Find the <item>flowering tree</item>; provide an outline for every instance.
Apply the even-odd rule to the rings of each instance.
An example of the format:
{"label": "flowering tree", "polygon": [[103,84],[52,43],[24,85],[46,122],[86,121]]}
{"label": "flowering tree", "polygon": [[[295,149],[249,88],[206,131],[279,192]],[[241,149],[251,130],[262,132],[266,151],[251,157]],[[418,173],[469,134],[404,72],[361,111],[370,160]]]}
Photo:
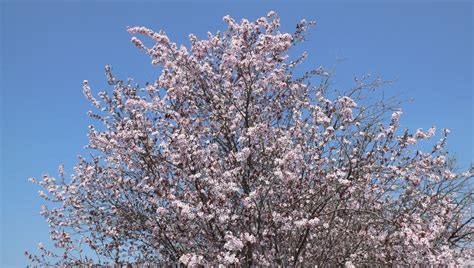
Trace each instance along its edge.
{"label": "flowering tree", "polygon": [[203,41],[190,34],[191,49],[172,43],[165,34],[140,27],[128,28],[130,33],[143,35],[155,41],[151,48],[134,36],[131,41],[150,56],[154,65],[162,66],[162,73],[156,81],[142,88],[115,78],[110,67],[106,67],[108,82],[114,88],[111,93],[99,92],[100,100],[94,97],[86,80],[83,86],[85,95],[98,111],[89,115],[100,121],[100,129],[90,125],[89,138],[90,158],[80,157],[72,175],[67,180],[62,167],[59,180],[46,175],[40,181],[32,180],[45,188],[40,194],[49,203],[41,208],[51,228],[51,238],[59,250],[49,251],[40,244],[40,256],[26,253],[32,261],[60,265],[103,263],[181,263],[187,265],[261,265],[336,264],[340,265],[385,264],[455,263],[471,254],[469,248],[472,243],[472,219],[468,213],[472,205],[472,195],[466,186],[473,172],[457,173],[444,148],[448,130],[443,131],[440,139],[426,153],[418,150],[417,143],[435,136],[435,129],[411,131],[399,129],[400,113],[396,102],[386,101],[375,91],[382,83],[379,78],[362,77],[351,89],[340,91],[330,88],[330,72],[321,67],[301,74],[295,69],[307,54],[290,61],[287,50],[304,40],[304,32],[314,23],[301,21],[293,34],[278,32],[279,19],[273,11],[252,23],[244,19],[239,23],[228,16],[223,17],[229,28],[223,33],[211,34]]}

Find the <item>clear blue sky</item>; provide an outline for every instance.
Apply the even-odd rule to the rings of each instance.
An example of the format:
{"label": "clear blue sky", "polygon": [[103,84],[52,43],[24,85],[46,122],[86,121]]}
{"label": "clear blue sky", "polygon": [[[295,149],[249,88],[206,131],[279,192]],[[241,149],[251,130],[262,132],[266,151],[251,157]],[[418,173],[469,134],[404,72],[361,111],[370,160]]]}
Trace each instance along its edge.
{"label": "clear blue sky", "polygon": [[228,3],[198,1],[187,3],[142,2],[138,4],[106,2],[100,4],[58,3],[38,4],[8,1],[2,3],[1,9],[1,105],[0,133],[1,137],[1,221],[0,238],[1,242],[0,267],[22,267],[27,263],[23,255],[24,250],[34,250],[39,241],[47,242],[49,235],[45,220],[38,214],[42,202],[37,195],[38,188],[27,181],[28,177],[39,177],[46,172],[56,176],[58,164],[64,164],[69,171],[87,143],[87,127],[91,122],[85,114],[91,107],[82,95],[81,81],[88,79],[95,91],[106,89],[103,65],[110,64],[121,78],[134,77],[139,82],[154,80],[158,73],[149,63],[149,58],[130,44],[130,36],[125,30],[127,26],[143,25],[157,30],[164,29],[176,43],[186,42],[189,32],[203,37],[208,30],[214,32],[225,27],[221,17],[228,14],[238,19],[243,17],[254,19],[272,10],[278,11],[282,19],[283,30],[292,31],[301,18],[318,20],[318,25],[312,32],[304,48],[310,53],[309,63],[331,66],[340,58],[346,59],[337,67],[336,86],[347,85],[354,75],[379,74],[386,79],[397,79],[396,83],[386,88],[390,92],[400,93],[404,98],[413,98],[415,102],[405,105],[401,124],[410,128],[448,127],[452,132],[449,142],[449,149],[458,156],[461,165],[465,167],[473,160],[473,27],[473,4],[458,2],[380,3],[379,1],[335,4],[294,1],[283,2],[257,1],[238,2],[222,1]]}

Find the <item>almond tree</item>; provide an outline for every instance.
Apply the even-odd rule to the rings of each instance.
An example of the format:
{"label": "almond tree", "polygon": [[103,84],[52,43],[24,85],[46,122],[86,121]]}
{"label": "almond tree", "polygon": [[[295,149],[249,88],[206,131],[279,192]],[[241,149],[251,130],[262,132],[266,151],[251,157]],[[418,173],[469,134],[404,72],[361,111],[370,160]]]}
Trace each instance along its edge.
{"label": "almond tree", "polygon": [[89,141],[90,157],[80,157],[69,179],[60,167],[60,180],[46,175],[40,181],[32,180],[47,189],[39,194],[48,201],[41,212],[48,221],[56,250],[47,250],[40,244],[41,255],[27,254],[33,262],[58,265],[101,264],[152,264],[181,263],[187,265],[326,265],[401,264],[454,264],[471,255],[473,221],[469,214],[473,196],[468,187],[474,172],[457,173],[444,147],[449,130],[443,130],[429,151],[421,151],[417,143],[435,136],[435,129],[402,130],[399,125],[401,113],[398,102],[384,99],[377,89],[384,83],[380,79],[367,76],[357,80],[354,88],[336,91],[330,84],[331,71],[321,67],[302,73],[295,69],[306,59],[306,53],[295,59],[289,59],[288,50],[305,40],[305,32],[314,22],[301,21],[293,34],[279,32],[279,18],[273,11],[252,23],[244,19],[239,23],[228,16],[223,17],[229,28],[201,40],[190,34],[190,49],[171,42],[165,34],[142,27],[128,28],[129,33],[150,37],[154,43],[150,48],[136,37],[131,38],[133,43],[151,57],[153,64],[162,67],[158,80],[143,87],[115,78],[109,66],[105,71],[112,92],[100,92],[96,100],[86,80],[83,85],[85,95],[97,110],[89,115],[99,121],[100,127],[90,126]]}

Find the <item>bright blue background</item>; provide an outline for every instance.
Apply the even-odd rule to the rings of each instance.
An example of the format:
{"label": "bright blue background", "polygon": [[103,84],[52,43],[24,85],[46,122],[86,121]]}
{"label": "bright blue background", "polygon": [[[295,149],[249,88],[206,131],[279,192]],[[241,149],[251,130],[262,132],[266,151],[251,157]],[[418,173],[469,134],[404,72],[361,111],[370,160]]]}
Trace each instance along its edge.
{"label": "bright blue background", "polygon": [[331,66],[340,58],[346,59],[337,67],[336,86],[347,85],[354,75],[379,74],[386,79],[397,79],[396,84],[386,88],[389,92],[399,92],[405,99],[413,97],[414,101],[404,106],[402,125],[414,129],[418,127],[428,128],[434,125],[451,129],[449,148],[458,155],[460,166],[466,167],[473,159],[473,102],[472,71],[473,49],[472,45],[473,5],[467,3],[431,3],[427,2],[395,4],[371,2],[361,3],[314,4],[294,1],[282,2],[229,2],[225,5],[219,2],[185,3],[116,3],[110,2],[99,4],[59,3],[36,4],[9,1],[1,5],[1,142],[1,242],[0,267],[25,266],[27,262],[23,255],[24,250],[34,251],[38,242],[46,242],[49,236],[45,221],[39,214],[41,200],[37,195],[38,188],[26,180],[30,177],[40,177],[44,171],[56,176],[58,164],[64,163],[69,171],[87,143],[87,126],[91,122],[85,114],[91,107],[82,95],[81,81],[88,79],[95,92],[106,88],[103,66],[110,63],[120,78],[134,77],[139,83],[154,79],[159,73],[149,63],[147,56],[132,45],[125,26],[146,26],[156,30],[164,29],[176,43],[187,42],[187,35],[192,32],[202,37],[209,31],[224,30],[223,16],[229,14],[238,19],[245,17],[253,20],[271,10],[277,11],[282,19],[283,30],[293,31],[295,24],[304,18],[317,20],[319,24],[312,32],[304,47],[310,54],[309,63]]}

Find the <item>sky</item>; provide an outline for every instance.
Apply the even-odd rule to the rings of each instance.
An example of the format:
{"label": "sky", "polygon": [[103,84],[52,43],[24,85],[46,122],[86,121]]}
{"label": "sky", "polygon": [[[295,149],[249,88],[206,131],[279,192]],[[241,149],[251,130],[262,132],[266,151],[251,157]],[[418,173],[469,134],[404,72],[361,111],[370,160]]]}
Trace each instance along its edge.
{"label": "sky", "polygon": [[399,94],[402,99],[412,100],[403,105],[402,126],[414,130],[433,126],[452,130],[447,147],[458,159],[460,168],[466,168],[473,160],[473,102],[473,5],[468,2],[448,1],[389,2],[385,1],[356,2],[252,1],[186,1],[165,2],[161,1],[75,2],[46,2],[4,1],[0,7],[0,53],[0,153],[0,267],[25,267],[27,260],[22,254],[26,250],[34,252],[39,241],[49,246],[47,224],[39,213],[42,201],[37,194],[39,187],[28,182],[28,178],[48,173],[55,176],[59,165],[64,164],[67,171],[72,169],[78,154],[85,154],[84,147],[87,143],[87,128],[92,122],[85,113],[93,108],[82,95],[82,81],[87,79],[95,92],[108,89],[104,73],[104,65],[111,65],[116,75],[123,79],[132,77],[141,84],[155,80],[159,74],[146,55],[134,47],[126,30],[126,26],[144,26],[157,30],[164,29],[174,42],[188,44],[187,39],[189,32],[203,38],[208,31],[214,32],[226,29],[221,17],[228,14],[237,19],[246,18],[253,20],[273,9],[281,16],[282,30],[292,32],[297,22],[304,18],[317,21],[318,25],[310,33],[308,40],[301,47],[311,55],[303,67],[332,66],[337,63],[334,86],[343,88],[350,85],[354,77],[370,73],[395,82],[384,88],[390,94]]}

